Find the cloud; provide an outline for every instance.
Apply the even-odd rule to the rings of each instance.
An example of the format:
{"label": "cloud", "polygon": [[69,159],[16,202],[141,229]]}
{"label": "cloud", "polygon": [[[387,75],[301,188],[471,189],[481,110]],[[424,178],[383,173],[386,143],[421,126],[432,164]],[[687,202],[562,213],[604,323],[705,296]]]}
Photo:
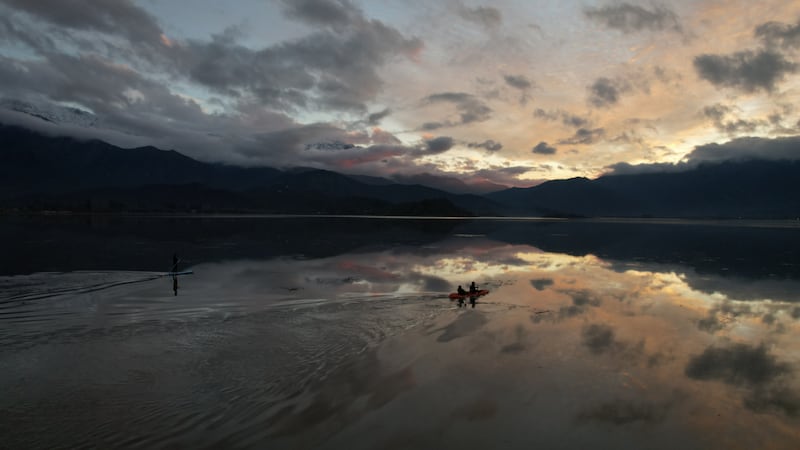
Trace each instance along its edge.
{"label": "cloud", "polygon": [[316,26],[329,26],[335,28],[344,28],[359,20],[362,13],[348,0],[282,0],[284,7],[284,12],[287,17]]}
{"label": "cloud", "polygon": [[469,148],[483,148],[490,152],[496,152],[502,149],[503,145],[499,142],[490,139],[480,143],[476,142],[472,142],[467,144]]}
{"label": "cloud", "polygon": [[369,114],[367,118],[367,123],[371,125],[377,125],[383,119],[388,116],[392,113],[391,109],[385,108],[384,110]]}
{"label": "cloud", "polygon": [[610,349],[615,344],[614,337],[614,332],[612,328],[606,325],[598,324],[593,324],[583,328],[582,335],[584,345],[588,347],[592,353],[601,354]]}
{"label": "cloud", "polygon": [[525,105],[530,100],[530,96],[529,91],[535,85],[528,78],[523,75],[504,75],[504,79],[507,84],[515,89],[521,91],[521,96],[519,100],[520,104]]}
{"label": "cloud", "polygon": [[536,279],[530,280],[531,285],[538,291],[542,291],[548,287],[548,286],[552,286],[555,282],[551,279],[549,278],[544,278],[540,279]]}
{"label": "cloud", "polygon": [[462,6],[458,9],[458,13],[463,19],[480,25],[488,29],[493,29],[502,25],[502,15],[500,11],[494,7],[480,6],[473,8]]}
{"label": "cloud", "polygon": [[714,143],[698,146],[686,157],[689,163],[712,162],[718,162],[732,160],[765,159],[770,160],[799,160],[800,136],[772,138],[743,137],[721,144]]}
{"label": "cloud", "polygon": [[550,155],[554,154],[558,151],[555,147],[549,146],[546,142],[542,141],[532,148],[532,153],[537,154]]}
{"label": "cloud", "polygon": [[442,153],[451,149],[454,145],[454,141],[452,137],[445,136],[441,136],[436,138],[425,141],[429,153]]}
{"label": "cloud", "polygon": [[401,144],[401,141],[395,136],[391,133],[380,128],[374,127],[371,132],[371,139],[373,143],[380,144],[385,144],[394,145]]}
{"label": "cloud", "polygon": [[583,127],[589,124],[589,119],[576,115],[560,109],[549,111],[539,108],[534,111],[534,117],[535,117],[550,121],[555,121],[559,120],[566,126],[574,127],[576,128]]}
{"label": "cloud", "polygon": [[[59,26],[48,28],[48,33],[58,37],[58,43],[23,35],[25,30],[10,25],[7,20],[0,21],[0,33],[30,46],[48,63],[55,58],[75,55],[74,46],[84,54],[111,61],[124,60],[141,73],[164,73],[178,80],[193,82],[231,99],[256,98],[266,107],[289,112],[299,108],[361,112],[366,112],[366,102],[375,97],[384,84],[378,70],[396,57],[414,58],[422,48],[423,42],[415,37],[408,38],[394,28],[379,21],[365,18],[362,11],[346,0],[304,0],[285,3],[285,13],[289,18],[319,26],[310,34],[262,48],[250,48],[238,43],[239,33],[233,28],[205,40],[189,39],[178,41],[166,37],[155,19],[131,1],[101,2],[87,0],[28,2],[6,0],[7,4],[34,20]],[[28,28],[41,31],[44,25],[32,21]],[[81,104],[81,97],[65,100]]]}
{"label": "cloud", "polygon": [[638,422],[650,424],[659,423],[663,421],[672,405],[668,403],[659,404],[646,401],[634,401],[618,399],[608,402],[602,403],[596,406],[580,411],[577,415],[576,420],[580,422],[589,422],[608,423],[619,426]]}
{"label": "cloud", "polygon": [[800,19],[795,25],[772,21],[757,26],[754,33],[756,37],[762,40],[767,46],[771,47],[787,49],[800,48]]}
{"label": "cloud", "polygon": [[585,128],[579,128],[572,137],[560,140],[557,144],[566,145],[588,145],[596,142],[605,136],[605,130],[602,128],[589,129]]}
{"label": "cloud", "polygon": [[685,370],[686,375],[691,378],[701,380],[719,380],[728,384],[756,386],[766,384],[772,381],[777,377],[790,371],[789,366],[783,363],[779,363],[774,356],[768,354],[766,348],[763,344],[757,347],[753,347],[745,344],[736,344],[730,347],[709,347],[701,354],[691,358]]}
{"label": "cloud", "polygon": [[744,406],[753,411],[760,413],[771,411],[782,412],[791,417],[796,417],[800,412],[800,394],[780,385],[769,389],[756,389],[749,395],[744,398]]}
{"label": "cloud", "polygon": [[797,65],[788,60],[780,53],[770,50],[760,50],[756,51],[746,50],[727,55],[704,54],[695,57],[693,61],[695,69],[700,77],[718,87],[724,87],[737,89],[747,92],[754,92],[762,89],[768,92],[773,91],[776,84],[783,80],[787,74],[794,73],[797,69]]}
{"label": "cloud", "polygon": [[587,87],[589,94],[589,103],[594,106],[599,108],[612,106],[618,103],[622,94],[631,90],[631,84],[622,79],[611,79],[604,77],[600,77],[591,85]]}
{"label": "cloud", "polygon": [[691,357],[684,373],[690,378],[698,380],[716,380],[749,390],[743,397],[744,407],[759,413],[770,411],[782,412],[790,416],[797,416],[800,411],[800,395],[786,386],[786,378],[793,376],[791,365],[778,361],[774,355],[769,354],[763,343],[757,347],[740,343],[727,347],[709,347],[702,354]]}
{"label": "cloud", "polygon": [[654,5],[651,10],[641,6],[628,3],[620,3],[620,4],[605,6],[597,8],[586,8],[583,12],[585,17],[611,29],[615,29],[627,34],[645,30],[654,31],[666,31],[682,32],[682,27],[676,14],[668,8],[662,5]]}
{"label": "cloud", "polygon": [[704,107],[703,112],[704,116],[712,120],[716,128],[721,131],[731,135],[743,132],[747,133],[751,133],[760,128],[769,125],[765,120],[746,120],[735,116],[733,107],[720,104],[713,105]]}
{"label": "cloud", "polygon": [[153,45],[162,45],[161,37],[163,33],[155,18],[130,0],[107,1],[85,0],[74,0],[67,2],[60,0],[39,0],[35,1],[19,0],[2,0],[6,5],[40,19],[51,24],[75,30],[94,31],[109,34],[120,34],[126,37],[133,43],[147,43]]}
{"label": "cloud", "polygon": [[455,106],[460,116],[460,120],[457,122],[448,121],[442,122],[428,122],[425,124],[430,126],[435,124],[437,128],[447,126],[451,126],[476,122],[481,122],[489,119],[492,111],[493,110],[473,95],[461,92],[444,92],[430,95],[422,101],[427,104],[444,103],[449,103]]}
{"label": "cloud", "polygon": [[505,75],[504,79],[508,85],[520,90],[525,90],[530,89],[533,85],[531,81],[527,79],[524,75]]}
{"label": "cloud", "polygon": [[[599,307],[602,303],[601,299],[594,296],[591,292],[584,290],[562,290],[561,292],[571,297],[572,301],[572,305],[564,306],[560,307],[557,315],[550,315],[538,314],[531,317],[532,321],[536,323],[546,320],[557,322],[580,315],[588,311],[588,307]],[[625,345],[618,346],[618,350],[624,350]],[[596,331],[592,330],[588,333],[592,334]]]}
{"label": "cloud", "polygon": [[775,138],[745,137],[735,139],[721,144],[713,143],[697,146],[678,164],[662,163],[632,165],[624,162],[617,163],[606,167],[606,175],[676,172],[690,170],[703,163],[717,163],[727,161],[763,160],[778,161],[800,161],[800,136],[788,136]]}
{"label": "cloud", "polygon": [[586,290],[574,291],[568,291],[562,291],[571,296],[573,301],[573,304],[577,306],[590,306],[597,307],[601,305],[602,303],[601,299],[594,296],[591,292]]}
{"label": "cloud", "polygon": [[446,122],[425,122],[420,126],[420,130],[425,131],[433,131],[443,127],[450,126],[450,124]]}
{"label": "cloud", "polygon": [[698,320],[698,329],[708,332],[712,334],[725,328],[730,323],[735,322],[738,317],[745,315],[751,315],[752,311],[749,305],[741,305],[730,302],[724,302],[708,310],[708,317]]}

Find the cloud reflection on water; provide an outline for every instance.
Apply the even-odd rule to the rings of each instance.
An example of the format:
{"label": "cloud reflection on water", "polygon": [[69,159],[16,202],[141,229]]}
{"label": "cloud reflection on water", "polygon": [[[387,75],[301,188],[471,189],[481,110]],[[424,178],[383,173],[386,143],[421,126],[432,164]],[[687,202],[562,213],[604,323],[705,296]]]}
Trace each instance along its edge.
{"label": "cloud reflection on water", "polygon": [[[119,341],[141,343],[135,335],[146,327],[154,345],[145,345],[148,364],[181,372],[187,353],[202,363],[197,379],[229,388],[233,377],[238,381],[229,409],[237,411],[236,397],[255,399],[259,413],[244,421],[251,436],[227,422],[244,440],[221,441],[235,447],[243,442],[277,443],[304,448],[392,448],[410,442],[421,448],[444,442],[489,448],[503,435],[509,448],[529,448],[532,441],[547,447],[567,441],[574,447],[633,445],[658,448],[791,447],[800,440],[796,421],[800,406],[800,321],[796,293],[800,291],[800,277],[789,269],[729,264],[723,256],[714,260],[710,271],[703,258],[692,260],[682,248],[661,260],[629,257],[628,249],[579,247],[576,237],[543,238],[550,252],[514,235],[501,239],[490,234],[466,239],[451,233],[442,238],[377,246],[357,246],[313,257],[284,254],[225,258],[193,264],[195,275],[182,283],[180,296],[173,298],[168,286],[157,282],[133,284],[78,299],[82,302],[44,300],[50,313],[70,309],[72,320],[84,320],[79,334],[64,327],[18,350],[35,352],[27,361],[49,361],[43,372],[68,365],[83,389],[94,365],[76,369],[72,360],[42,358],[56,345],[114,356],[115,365],[104,365],[102,375],[129,388],[136,407],[136,380],[153,378],[148,372],[132,381],[126,367],[140,368],[141,361],[120,351]],[[478,299],[475,309],[459,309],[445,295],[472,280],[492,292]],[[186,412],[174,412],[164,424],[182,423]],[[548,227],[533,227],[534,237],[553,234]],[[199,316],[206,321],[187,325],[179,321]],[[54,407],[70,407],[52,399],[42,403]],[[35,323],[42,334],[49,323]],[[261,390],[264,377],[270,379],[268,389]],[[176,323],[167,330],[157,321]],[[89,303],[93,311],[78,309]],[[94,332],[104,325],[108,333]]]}

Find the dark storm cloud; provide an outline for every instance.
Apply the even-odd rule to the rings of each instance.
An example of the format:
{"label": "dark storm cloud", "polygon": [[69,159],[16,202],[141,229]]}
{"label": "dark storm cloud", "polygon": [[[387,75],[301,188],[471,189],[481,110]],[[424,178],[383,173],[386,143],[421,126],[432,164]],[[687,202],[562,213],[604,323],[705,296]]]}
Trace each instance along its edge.
{"label": "dark storm cloud", "polygon": [[[365,102],[374,97],[383,85],[377,70],[391,59],[399,56],[412,57],[422,48],[422,42],[415,38],[406,38],[396,29],[376,20],[368,20],[359,9],[347,1],[323,0],[310,0],[286,3],[285,13],[291,18],[309,23],[323,22],[329,25],[300,38],[259,49],[252,49],[237,43],[238,33],[231,28],[207,41],[191,40],[176,42],[168,40],[153,17],[129,1],[91,1],[87,0],[27,2],[5,0],[7,4],[37,20],[60,27],[51,29],[60,39],[78,46],[84,53],[93,51],[101,58],[123,57],[134,64],[146,62],[140,69],[149,71],[162,70],[179,79],[184,77],[231,98],[254,97],[273,109],[317,108],[366,112]],[[71,52],[50,48],[52,43],[23,34],[21,27],[10,27],[6,19],[0,26],[0,35],[7,39],[11,36],[37,50],[44,59]],[[94,33],[90,35],[69,34],[71,30]],[[126,39],[129,45],[120,45],[119,37]],[[32,29],[42,28],[41,24],[31,23]],[[82,98],[70,99],[80,104]]]}
{"label": "dark storm cloud", "polygon": [[549,278],[544,278],[540,279],[536,279],[530,280],[531,285],[538,291],[542,291],[548,287],[554,284],[553,280]]}
{"label": "dark storm cloud", "polygon": [[442,153],[447,151],[451,149],[454,145],[454,141],[452,137],[445,136],[441,136],[436,138],[425,141],[429,153]]}
{"label": "dark storm cloud", "polygon": [[658,31],[666,30],[678,32],[682,32],[682,27],[676,14],[668,8],[662,5],[654,5],[651,10],[638,5],[627,3],[614,4],[597,8],[587,8],[583,10],[585,17],[609,28],[619,30],[625,33],[639,32],[643,30]]}
{"label": "dark storm cloud", "polygon": [[130,39],[132,43],[143,42],[155,43],[160,42],[162,31],[155,18],[130,0],[38,0],[34,1],[24,0],[0,0],[1,3],[55,25],[78,30],[93,31],[109,34],[120,34]]}
{"label": "dark storm cloud", "polygon": [[550,155],[554,154],[558,151],[555,147],[549,146],[546,142],[542,141],[532,148],[531,152],[535,154]]}
{"label": "dark storm cloud", "polygon": [[488,140],[479,143],[477,142],[472,142],[467,144],[469,148],[482,148],[490,152],[496,152],[502,149],[503,145],[499,142],[492,140]]}
{"label": "dark storm cloud", "polygon": [[701,354],[691,358],[685,370],[685,374],[691,378],[701,380],[719,380],[731,385],[744,385],[755,386],[767,384],[779,376],[790,372],[789,366],[783,363],[778,362],[774,356],[768,353],[766,348],[763,344],[757,347],[753,347],[745,344],[736,344],[730,347],[709,347]]}
{"label": "dark storm cloud", "polygon": [[411,56],[423,46],[417,38],[406,39],[400,32],[377,21],[369,21],[362,18],[341,32],[319,31],[298,39],[256,51],[242,46],[223,36],[216,36],[211,42],[192,42],[176,50],[176,64],[195,81],[225,94],[234,95],[242,91],[254,94],[264,102],[279,108],[310,106],[308,102],[327,108],[365,111],[364,103],[378,93],[383,83],[377,70],[391,58],[398,56]]}
{"label": "dark storm cloud", "polygon": [[759,25],[755,30],[755,36],[761,39],[767,45],[771,47],[777,47],[787,49],[800,48],[800,20],[795,24],[787,24],[779,22],[769,22]]}
{"label": "dark storm cloud", "polygon": [[756,51],[746,50],[727,55],[702,54],[694,58],[693,64],[699,76],[718,87],[725,87],[737,89],[747,92],[754,92],[762,89],[768,92],[773,91],[777,83],[783,80],[787,74],[794,73],[797,69],[797,65],[788,60],[780,53],[770,50],[760,50]]}
{"label": "dark storm cloud", "polygon": [[373,125],[377,125],[383,119],[391,114],[391,109],[387,108],[378,112],[372,113],[368,115],[367,120],[368,124]]}
{"label": "dark storm cloud", "polygon": [[551,111],[547,111],[538,107],[534,112],[534,117],[535,117],[550,121],[555,121],[559,120],[566,126],[574,127],[576,128],[583,127],[589,124],[589,119],[559,109]]}
{"label": "dark storm cloud", "polygon": [[579,128],[572,137],[560,140],[557,144],[566,145],[588,145],[596,142],[605,136],[605,130],[602,128],[589,129],[585,128]]}
{"label": "dark storm cloud", "polygon": [[176,124],[201,127],[209,122],[209,118],[195,102],[173,94],[164,86],[143,77],[138,73],[127,67],[111,63],[101,58],[90,55],[73,56],[63,55],[52,55],[48,61],[28,60],[24,61],[0,57],[0,81],[6,90],[20,93],[22,97],[45,97],[53,101],[77,102],[89,108],[106,122],[119,128],[157,138],[170,127],[160,119],[168,117]]}
{"label": "dark storm cloud", "polygon": [[498,27],[502,24],[502,15],[500,11],[494,7],[480,6],[474,8],[462,7],[459,8],[458,12],[461,17],[466,20],[483,26],[490,29]]}
{"label": "dark storm cloud", "polygon": [[474,122],[481,122],[489,119],[492,110],[475,96],[461,92],[444,92],[430,95],[423,100],[424,103],[432,104],[437,103],[449,103],[454,105],[459,113],[460,119],[459,123],[444,122],[443,126],[449,126],[461,124],[466,124]]}
{"label": "dark storm cloud", "polygon": [[513,87],[517,89],[524,90],[530,89],[532,86],[532,82],[523,75],[505,75],[504,79],[508,85]]}
{"label": "dark storm cloud", "polygon": [[600,77],[591,85],[587,87],[589,94],[589,101],[591,105],[599,108],[612,106],[618,103],[622,94],[631,90],[631,86],[627,81],[620,79],[611,79],[604,77]]}

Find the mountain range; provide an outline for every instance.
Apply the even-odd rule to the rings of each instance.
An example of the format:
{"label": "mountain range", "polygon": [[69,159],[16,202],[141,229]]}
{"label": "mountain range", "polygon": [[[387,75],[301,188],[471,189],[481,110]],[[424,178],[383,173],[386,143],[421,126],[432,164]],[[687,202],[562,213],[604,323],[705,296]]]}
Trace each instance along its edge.
{"label": "mountain range", "polygon": [[101,141],[83,141],[72,138],[47,136],[18,126],[0,125],[0,209],[28,211],[57,210],[82,211],[169,212],[199,211],[204,212],[303,214],[343,214],[467,216],[508,215],[525,216],[578,217],[774,218],[800,218],[800,162],[751,159],[701,164],[683,171],[602,176],[596,179],[577,178],[551,181],[529,188],[502,189],[482,195],[467,194],[459,179],[426,175],[394,179],[363,176],[350,176],[326,170],[303,168],[284,170],[263,167],[249,168],[197,161],[177,152],[148,147],[123,149]]}

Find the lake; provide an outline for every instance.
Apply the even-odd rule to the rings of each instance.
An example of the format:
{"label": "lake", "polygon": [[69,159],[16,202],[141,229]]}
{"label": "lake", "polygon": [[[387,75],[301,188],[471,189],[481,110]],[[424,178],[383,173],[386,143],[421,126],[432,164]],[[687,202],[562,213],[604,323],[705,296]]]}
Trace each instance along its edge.
{"label": "lake", "polygon": [[[479,219],[395,219],[323,217],[230,217],[0,216],[0,382],[0,435],[8,448],[347,448],[351,449],[460,448],[643,448],[664,449],[799,448],[800,436],[800,225],[796,222],[729,222]],[[473,281],[490,294],[461,302],[448,299],[448,293]],[[194,272],[174,279],[162,275],[171,269],[173,252],[180,256],[179,269]]]}

